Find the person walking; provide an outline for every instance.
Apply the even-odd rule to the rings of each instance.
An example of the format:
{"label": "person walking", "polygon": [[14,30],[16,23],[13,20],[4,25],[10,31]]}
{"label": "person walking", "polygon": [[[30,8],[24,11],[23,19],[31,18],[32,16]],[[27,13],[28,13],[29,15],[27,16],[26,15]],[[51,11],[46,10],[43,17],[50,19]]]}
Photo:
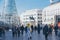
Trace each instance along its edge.
{"label": "person walking", "polygon": [[37,29],[39,35],[40,33],[40,25],[38,23],[38,28]]}
{"label": "person walking", "polygon": [[60,29],[59,27],[57,34],[58,37],[60,37]]}
{"label": "person walking", "polygon": [[24,26],[22,25],[20,28],[22,35],[23,35],[24,30]]}
{"label": "person walking", "polygon": [[2,37],[3,31],[2,27],[0,27],[0,37]]}
{"label": "person walking", "polygon": [[25,28],[25,33],[27,33],[27,25]]}
{"label": "person walking", "polygon": [[18,38],[20,35],[20,27],[18,27],[17,30]]}
{"label": "person walking", "polygon": [[45,40],[48,40],[47,36],[48,38],[48,25],[46,24],[43,29],[43,33],[45,36]]}
{"label": "person walking", "polygon": [[49,24],[49,32],[47,33],[52,34],[52,30],[53,30],[51,26]]}
{"label": "person walking", "polygon": [[37,26],[35,26],[34,28],[35,32],[37,30]]}
{"label": "person walking", "polygon": [[12,29],[12,33],[13,37],[16,36],[17,36],[17,27],[15,25]]}
{"label": "person walking", "polygon": [[56,37],[58,32],[58,27],[57,24],[54,28],[55,32]]}
{"label": "person walking", "polygon": [[31,28],[30,24],[27,24],[27,28],[28,40],[30,40],[32,38],[31,35]]}
{"label": "person walking", "polygon": [[31,25],[31,29],[33,33],[33,25]]}

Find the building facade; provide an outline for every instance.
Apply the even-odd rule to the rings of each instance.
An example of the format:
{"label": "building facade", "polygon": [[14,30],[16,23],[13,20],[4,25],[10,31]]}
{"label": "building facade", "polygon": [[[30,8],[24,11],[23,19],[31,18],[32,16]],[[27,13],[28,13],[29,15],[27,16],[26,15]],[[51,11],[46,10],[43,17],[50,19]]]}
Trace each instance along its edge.
{"label": "building facade", "polygon": [[57,22],[55,21],[56,19],[56,15],[60,15],[60,5],[59,7],[60,3],[60,2],[56,2],[56,3],[50,5],[44,8],[42,13],[43,15],[42,14],[43,18],[42,17],[43,21],[43,24],[53,24],[53,25]]}
{"label": "building facade", "polygon": [[40,9],[31,9],[33,10],[28,10],[22,13],[21,16],[21,24],[25,25],[25,26],[29,23],[32,25],[37,26],[37,24],[42,24],[42,10]]}

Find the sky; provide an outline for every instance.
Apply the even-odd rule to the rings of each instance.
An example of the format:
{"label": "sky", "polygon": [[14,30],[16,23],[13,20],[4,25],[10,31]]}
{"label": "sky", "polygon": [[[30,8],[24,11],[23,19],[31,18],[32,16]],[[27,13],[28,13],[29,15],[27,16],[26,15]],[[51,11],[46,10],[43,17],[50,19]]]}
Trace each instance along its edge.
{"label": "sky", "polygon": [[[27,10],[36,9],[42,9],[48,6],[49,4],[50,6],[50,4],[49,0],[15,0],[16,4],[16,7],[19,14]],[[2,10],[4,5],[3,2],[4,4],[4,0],[0,0],[0,12],[4,11]]]}
{"label": "sky", "polygon": [[37,9],[41,9],[49,5],[50,4],[49,0],[18,0],[16,1],[17,9],[18,9],[20,13],[25,11],[26,10]]}

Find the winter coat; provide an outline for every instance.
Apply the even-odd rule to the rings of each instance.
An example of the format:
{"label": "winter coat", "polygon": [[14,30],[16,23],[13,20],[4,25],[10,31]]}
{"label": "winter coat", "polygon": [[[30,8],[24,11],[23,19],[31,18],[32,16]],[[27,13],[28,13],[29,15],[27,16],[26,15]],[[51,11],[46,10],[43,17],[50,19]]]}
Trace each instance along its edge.
{"label": "winter coat", "polygon": [[48,35],[48,26],[46,24],[45,27],[43,29],[43,33],[44,35]]}

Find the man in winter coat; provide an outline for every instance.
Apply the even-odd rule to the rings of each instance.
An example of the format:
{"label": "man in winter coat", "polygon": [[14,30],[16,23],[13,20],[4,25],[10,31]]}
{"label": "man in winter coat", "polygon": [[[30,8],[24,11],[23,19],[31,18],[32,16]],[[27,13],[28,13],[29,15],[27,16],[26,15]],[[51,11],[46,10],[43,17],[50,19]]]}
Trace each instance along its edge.
{"label": "man in winter coat", "polygon": [[48,34],[48,25],[46,24],[43,29],[43,33],[45,36],[45,40],[47,40]]}
{"label": "man in winter coat", "polygon": [[24,26],[22,25],[20,29],[21,29],[21,33],[23,34],[24,30]]}
{"label": "man in winter coat", "polygon": [[38,25],[38,29],[37,27],[38,33],[39,35],[40,33],[40,28],[41,30],[39,23]]}
{"label": "man in winter coat", "polygon": [[27,25],[25,28],[25,32],[27,33]]}
{"label": "man in winter coat", "polygon": [[53,30],[51,26],[49,28],[49,34],[52,34],[52,30]]}
{"label": "man in winter coat", "polygon": [[20,35],[20,27],[17,27],[18,38]]}
{"label": "man in winter coat", "polygon": [[31,25],[31,29],[33,33],[33,25]]}
{"label": "man in winter coat", "polygon": [[55,32],[56,37],[57,36],[58,28],[57,24],[54,28]]}

